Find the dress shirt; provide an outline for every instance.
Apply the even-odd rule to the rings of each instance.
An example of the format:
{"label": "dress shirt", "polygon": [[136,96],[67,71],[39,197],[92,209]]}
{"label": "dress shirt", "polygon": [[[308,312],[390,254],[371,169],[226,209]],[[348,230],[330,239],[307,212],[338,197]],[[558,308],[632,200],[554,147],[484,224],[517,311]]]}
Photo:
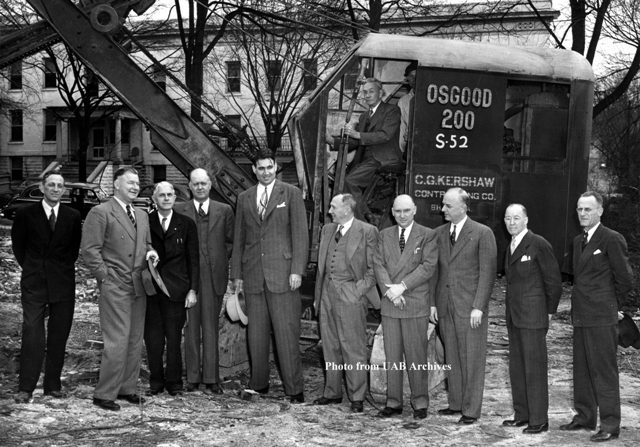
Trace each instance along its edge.
{"label": "dress shirt", "polygon": [[593,235],[596,230],[600,224],[600,222],[597,223],[597,224],[593,226],[590,230],[587,231],[587,242],[589,242]]}
{"label": "dress shirt", "polygon": [[456,230],[455,240],[457,241],[458,238],[460,234],[461,230],[467,219],[467,218],[466,214],[465,216],[461,221],[456,224],[455,224],[452,222],[450,222],[450,232],[451,234],[454,224],[456,227],[455,232]]}
{"label": "dress shirt", "polygon": [[526,228],[518,234],[512,237],[513,251],[515,251],[515,250],[522,240],[529,230]]}
{"label": "dress shirt", "polygon": [[[202,201],[202,208],[206,215],[207,213],[208,215],[209,204],[210,206],[210,199],[207,198],[203,203]],[[196,215],[198,215],[200,207],[200,201],[199,203],[195,198],[193,202],[196,209]]]}
{"label": "dress shirt", "polygon": [[134,217],[135,219],[135,206],[134,208],[133,204],[128,204],[124,202],[118,198],[114,196],[115,200],[118,202],[128,216],[127,207],[127,206],[131,206]]}
{"label": "dress shirt", "polygon": [[[405,231],[404,230],[405,244],[407,240],[408,241],[414,222],[412,222],[409,226],[404,229]],[[399,240],[401,233],[402,229],[398,224],[398,240]]]}
{"label": "dress shirt", "polygon": [[[342,228],[341,233],[343,237],[349,229],[352,225],[354,218],[353,216],[349,221],[343,224],[338,224],[339,226],[342,225]],[[337,234],[337,231],[336,232]]]}
{"label": "dress shirt", "polygon": [[[166,223],[167,227],[165,228],[162,224],[162,222],[165,217],[163,216],[158,212],[158,216],[162,229],[166,232],[170,224],[173,212],[171,209],[170,212],[168,216],[166,216]],[[204,210],[204,206],[203,204],[203,208]]]}
{"label": "dress shirt", "polygon": [[260,183],[259,182],[257,186],[256,205],[257,209],[260,209],[260,200],[263,192],[266,187],[267,193],[267,199],[270,200],[275,182],[275,178],[270,184],[265,187],[265,186]]}
{"label": "dress shirt", "polygon": [[58,218],[59,214],[59,212],[60,202],[59,202],[53,207],[47,204],[45,200],[44,201],[43,199],[42,204],[48,220],[50,217],[52,209],[55,213],[56,219]]}

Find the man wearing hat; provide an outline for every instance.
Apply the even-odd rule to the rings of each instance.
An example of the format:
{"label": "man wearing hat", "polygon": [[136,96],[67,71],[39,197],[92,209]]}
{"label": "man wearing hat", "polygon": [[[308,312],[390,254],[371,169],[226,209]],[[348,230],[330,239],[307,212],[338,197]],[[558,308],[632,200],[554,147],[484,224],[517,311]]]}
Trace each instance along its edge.
{"label": "man wearing hat", "polygon": [[572,264],[574,279],[572,294],[573,355],[574,406],[577,413],[571,422],[560,426],[561,431],[595,430],[600,415],[600,431],[589,438],[595,442],[603,442],[618,438],[620,432],[621,412],[617,358],[618,332],[618,321],[623,319],[622,309],[633,286],[633,275],[629,264],[626,240],[621,234],[602,225],[600,219],[603,213],[602,198],[597,192],[587,191],[580,196],[577,205],[577,214],[584,231],[574,239]]}
{"label": "man wearing hat", "polygon": [[404,153],[406,150],[408,142],[410,118],[414,95],[415,86],[416,80],[417,64],[416,60],[407,66],[404,73],[405,80],[409,87],[409,92],[399,99],[398,103],[401,113],[400,132],[400,136],[399,140],[400,150]]}
{"label": "man wearing hat", "polygon": [[[156,395],[165,389],[172,395],[180,394],[182,387],[182,357],[181,348],[182,330],[186,316],[186,309],[196,304],[196,297],[199,287],[199,245],[196,225],[193,220],[172,210],[176,198],[173,184],[166,182],[159,182],[153,191],[153,199],[157,206],[157,210],[150,213],[149,218],[152,246],[161,257],[157,269],[166,288],[164,292],[156,282],[153,287],[158,294],[148,293],[145,321],[144,339],[147,351],[150,374],[150,395]],[[166,348],[166,368],[163,367],[163,357]]]}

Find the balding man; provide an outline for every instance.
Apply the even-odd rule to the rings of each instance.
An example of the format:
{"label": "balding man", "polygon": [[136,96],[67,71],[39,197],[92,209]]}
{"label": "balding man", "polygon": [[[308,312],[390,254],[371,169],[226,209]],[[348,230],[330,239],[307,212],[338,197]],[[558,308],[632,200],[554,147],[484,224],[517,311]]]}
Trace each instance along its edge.
{"label": "balding man", "polygon": [[[147,302],[144,337],[147,351],[150,374],[150,395],[162,393],[165,388],[170,395],[179,394],[183,388],[182,375],[182,354],[181,350],[182,330],[186,317],[186,309],[196,304],[199,285],[199,248],[196,224],[191,218],[172,211],[176,198],[173,185],[167,182],[159,182],[153,191],[153,199],[158,208],[149,215],[152,248],[161,256],[157,268],[169,294],[167,296],[158,285],[154,283],[157,294],[149,297]],[[163,367],[163,357],[166,347],[166,368]]]}
{"label": "balding man", "polygon": [[205,383],[204,394],[222,394],[223,390],[220,385],[218,344],[219,316],[228,281],[229,259],[231,255],[234,235],[234,217],[232,208],[228,205],[213,201],[209,198],[212,182],[206,170],[198,168],[191,171],[189,187],[195,199],[175,206],[175,211],[191,218],[196,223],[199,245],[199,290],[196,304],[188,310],[188,324],[185,330],[185,357],[187,373],[187,391],[193,391],[199,388],[200,383]]}
{"label": "balding man", "polygon": [[429,282],[436,270],[438,255],[436,232],[413,221],[418,209],[409,195],[400,195],[394,200],[392,212],[397,224],[382,231],[379,236],[374,261],[374,268],[378,286],[384,293],[381,305],[382,323],[387,371],[387,400],[385,408],[378,413],[378,417],[388,417],[402,413],[403,403],[403,365],[407,370],[411,391],[411,401],[415,419],[426,419],[429,402],[428,389],[428,360],[427,356],[429,315],[431,302]]}
{"label": "balding man", "polygon": [[502,425],[514,427],[528,426],[522,432],[526,434],[535,434],[548,431],[548,366],[546,336],[551,316],[556,312],[562,291],[562,284],[560,270],[551,245],[543,238],[527,229],[528,219],[525,207],[520,204],[512,204],[506,209],[504,221],[512,239],[505,256],[506,292],[506,317],[509,340],[509,370],[515,416],[513,420],[505,420]]}
{"label": "balding man", "polygon": [[484,386],[488,325],[488,308],[496,274],[497,252],[495,238],[491,229],[468,218],[470,198],[467,192],[461,188],[451,188],[445,193],[442,203],[442,211],[448,223],[437,228],[438,237],[438,279],[434,302],[431,308],[431,317],[434,322],[440,322],[444,338],[445,360],[451,367],[448,378],[448,395],[449,407],[438,411],[440,415],[462,414],[458,424],[473,424],[480,418]]}
{"label": "balding man", "polygon": [[368,218],[371,222],[373,218],[369,214],[369,210],[362,198],[362,189],[368,186],[376,172],[382,167],[402,162],[402,154],[399,144],[399,133],[401,117],[400,109],[395,105],[382,102],[383,91],[381,82],[374,78],[368,78],[363,87],[362,92],[369,109],[361,114],[356,129],[349,123],[344,126],[344,133],[351,138],[358,141],[359,149],[354,163],[356,163],[345,179],[345,191],[353,195],[357,202],[356,215],[358,219]]}
{"label": "balding man", "polygon": [[380,307],[380,299],[375,284],[373,260],[378,232],[376,228],[354,218],[356,201],[349,193],[333,197],[329,211],[334,222],[323,226],[320,245],[314,307],[320,316],[320,325],[323,351],[326,368],[326,382],[323,396],[315,400],[313,404],[320,405],[338,404],[342,402],[342,383],[343,371],[346,375],[346,390],[351,403],[351,412],[363,413],[363,403],[367,386],[367,344],[366,321],[368,302],[376,309]]}

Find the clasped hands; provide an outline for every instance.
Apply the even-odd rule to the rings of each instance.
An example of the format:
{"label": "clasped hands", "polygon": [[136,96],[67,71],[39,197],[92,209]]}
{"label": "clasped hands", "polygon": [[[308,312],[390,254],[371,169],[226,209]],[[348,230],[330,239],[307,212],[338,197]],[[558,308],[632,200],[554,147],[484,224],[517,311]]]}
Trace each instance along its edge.
{"label": "clasped hands", "polygon": [[389,287],[384,296],[388,298],[392,302],[394,306],[402,310],[406,304],[405,298],[401,295],[407,290],[403,283],[398,284],[385,284],[385,286]]}

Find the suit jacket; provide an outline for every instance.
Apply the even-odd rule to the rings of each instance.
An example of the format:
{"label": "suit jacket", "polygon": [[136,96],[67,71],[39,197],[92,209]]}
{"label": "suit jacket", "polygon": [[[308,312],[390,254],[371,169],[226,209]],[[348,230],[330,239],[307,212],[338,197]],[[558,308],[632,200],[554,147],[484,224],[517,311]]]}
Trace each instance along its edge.
{"label": "suit jacket", "polygon": [[507,247],[505,264],[506,282],[506,319],[511,319],[515,327],[527,329],[540,329],[549,327],[548,315],[556,313],[562,291],[562,281],[559,267],[551,246],[544,238],[528,230],[512,255]]}
{"label": "suit jacket", "polygon": [[[366,296],[375,309],[380,309],[380,297],[375,286],[374,265],[373,260],[377,242],[378,231],[373,225],[355,219],[346,235],[346,262],[348,266],[348,273],[356,284],[357,289],[361,296]],[[324,278],[327,253],[331,239],[337,231],[338,223],[329,223],[322,228],[319,252],[318,269],[316,278],[315,299],[316,309],[319,309],[321,295]]]}
{"label": "suit jacket", "polygon": [[243,280],[245,293],[261,293],[265,282],[272,293],[284,293],[290,291],[289,278],[291,274],[305,275],[308,255],[308,226],[305,207],[300,188],[276,180],[268,203],[264,219],[261,223],[257,208],[257,185],[240,194],[237,201],[231,277]]}
{"label": "suit jacket", "polygon": [[74,264],[78,257],[81,237],[81,217],[78,211],[64,205],[60,204],[56,221],[55,229],[52,233],[41,201],[18,209],[11,230],[13,252],[22,269],[21,283],[22,299],[37,302],[45,302],[49,303],[75,300],[75,269]]}
{"label": "suit jacket", "polygon": [[[226,291],[229,275],[229,259],[231,256],[234,237],[234,215],[231,206],[211,200],[209,201],[209,231],[207,241],[200,241],[200,244],[206,244],[209,256],[210,264],[209,272],[213,281],[215,293],[222,296]],[[197,212],[193,200],[187,202],[174,205],[174,211],[184,215],[190,218],[195,222]]]}
{"label": "suit jacket", "polygon": [[623,236],[616,232],[600,224],[593,234],[583,252],[581,248],[582,234],[574,238],[573,251],[573,264],[574,284],[572,292],[572,317],[573,325],[577,327],[590,327],[614,325],[618,324],[617,313],[624,305],[632,288],[633,276],[628,260],[627,245]]}
{"label": "suit jacket", "polygon": [[[154,211],[148,215],[152,246],[161,258],[157,268],[166,287],[171,301],[184,301],[190,289],[197,293],[199,289],[199,249],[198,234],[195,222],[190,218],[174,211],[168,224],[166,234],[163,230],[158,212]],[[163,294],[160,288],[156,285],[157,294]]]}
{"label": "suit jacket", "polygon": [[[402,163],[402,154],[399,144],[399,137],[401,117],[401,110],[395,105],[381,102],[369,122],[368,130],[364,131],[369,112],[367,111],[360,114],[357,128],[361,136],[359,142],[361,148],[360,152],[368,150],[374,158],[384,166],[400,163]],[[359,153],[355,164],[361,161]],[[355,145],[357,140],[353,140],[349,145]]]}
{"label": "suit jacket", "polygon": [[446,314],[449,302],[453,304],[458,316],[464,318],[468,317],[473,309],[481,310],[486,316],[496,273],[497,253],[495,238],[492,231],[486,226],[476,222],[468,218],[462,229],[453,248],[450,244],[449,235],[451,227],[450,223],[444,224],[436,229],[438,242],[438,278],[435,296],[435,304],[440,319]]}
{"label": "suit jacket", "polygon": [[84,225],[81,244],[83,261],[91,273],[95,276],[99,283],[108,277],[114,286],[128,288],[133,287],[136,297],[146,297],[141,276],[143,270],[147,269],[146,253],[152,249],[147,213],[134,207],[136,222],[136,228],[131,222],[126,212],[115,199],[111,198],[108,202],[103,203],[93,208],[86,217]]}
{"label": "suit jacket", "polygon": [[431,299],[430,281],[437,268],[438,252],[436,232],[414,222],[402,254],[399,245],[399,230],[397,225],[386,229],[380,233],[374,259],[375,274],[379,288],[384,294],[389,289],[385,284],[399,284],[402,280],[408,288],[403,294],[406,306],[402,309],[396,308],[388,299],[382,298],[381,314],[385,316],[396,318],[412,318],[429,316]]}

